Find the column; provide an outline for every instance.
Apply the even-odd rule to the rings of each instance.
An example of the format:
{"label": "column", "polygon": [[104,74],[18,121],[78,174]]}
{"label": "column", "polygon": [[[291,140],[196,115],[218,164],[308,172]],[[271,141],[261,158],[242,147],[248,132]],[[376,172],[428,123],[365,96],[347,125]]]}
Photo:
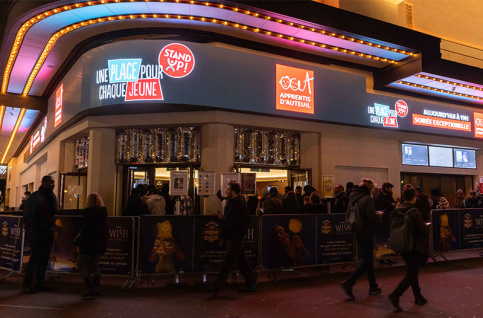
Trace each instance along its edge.
{"label": "column", "polygon": [[300,133],[300,157],[301,159],[300,168],[305,169],[312,169],[312,186],[321,192],[322,188],[322,180],[320,162],[320,139],[318,133]]}

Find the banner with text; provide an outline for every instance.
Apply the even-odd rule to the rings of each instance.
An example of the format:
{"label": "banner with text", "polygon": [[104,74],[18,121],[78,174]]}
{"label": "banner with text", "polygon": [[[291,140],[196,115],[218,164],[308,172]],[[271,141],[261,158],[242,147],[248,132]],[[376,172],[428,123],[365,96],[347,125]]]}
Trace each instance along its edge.
{"label": "banner with text", "polygon": [[317,246],[317,264],[349,263],[352,262],[354,258],[353,247],[353,235],[350,229],[350,225],[346,223],[345,214],[329,214],[317,217]]}
{"label": "banner with text", "polygon": [[0,216],[1,235],[0,236],[0,268],[10,269],[11,270],[19,270],[21,266],[21,251],[23,243],[23,218],[16,216]]}

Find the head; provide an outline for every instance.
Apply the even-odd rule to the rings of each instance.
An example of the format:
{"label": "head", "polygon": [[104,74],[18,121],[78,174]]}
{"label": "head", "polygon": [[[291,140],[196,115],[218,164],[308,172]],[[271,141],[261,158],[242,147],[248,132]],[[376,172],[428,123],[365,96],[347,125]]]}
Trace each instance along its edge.
{"label": "head", "polygon": [[442,195],[439,189],[437,188],[432,188],[430,191],[431,196],[442,196]]}
{"label": "head", "polygon": [[296,200],[296,195],[294,191],[289,191],[286,196],[286,199]]}
{"label": "head", "polygon": [[286,186],[284,189],[284,193],[287,194],[288,192],[293,191],[293,188],[290,186]]}
{"label": "head", "polygon": [[271,194],[269,195],[273,195],[278,193],[278,189],[276,187],[272,186],[270,189],[269,193]]}
{"label": "head", "polygon": [[53,177],[51,176],[44,176],[41,181],[41,187],[47,190],[53,191],[53,190],[55,186],[55,182]]}
{"label": "head", "polygon": [[370,190],[368,191],[372,194],[376,188],[376,184],[373,180],[366,178],[362,178],[361,181],[360,186],[365,186]]}
{"label": "head", "polygon": [[267,198],[270,194],[267,188],[263,188],[262,191],[262,196],[263,198]]}
{"label": "head", "polygon": [[473,199],[473,200],[477,198],[477,194],[476,191],[472,190],[469,192],[469,198]]}
{"label": "head", "polygon": [[226,190],[226,196],[231,199],[239,196],[241,192],[241,188],[239,183],[229,183],[229,184]]}
{"label": "head", "polygon": [[317,191],[313,191],[310,196],[310,203],[315,204],[320,204],[321,199],[319,193]]}
{"label": "head", "polygon": [[463,190],[462,189],[458,189],[456,193],[457,198],[461,199],[465,198],[465,195]]}
{"label": "head", "polygon": [[422,188],[418,187],[413,188],[415,189],[416,195],[418,195],[423,193]]}
{"label": "head", "polygon": [[289,234],[286,233],[285,229],[281,226],[276,225],[275,228],[275,232],[278,239],[282,245],[289,245],[290,243],[290,238]]}
{"label": "head", "polygon": [[26,198],[31,195],[31,192],[29,191],[28,191],[24,192],[25,199]]}
{"label": "head", "polygon": [[86,205],[87,208],[98,207],[103,207],[105,206],[100,195],[96,193],[91,193],[93,194],[89,194],[87,198]]}
{"label": "head", "polygon": [[133,188],[131,191],[131,195],[134,196],[140,196],[141,193],[139,189],[137,188]]}
{"label": "head", "polygon": [[335,186],[334,190],[334,194],[337,195],[340,193],[342,193],[344,191],[344,187],[341,185],[339,184]]}
{"label": "head", "polygon": [[346,185],[346,189],[349,191],[353,189],[354,187],[354,183],[352,182],[347,182]]}
{"label": "head", "polygon": [[295,189],[295,193],[297,194],[301,194],[302,192],[302,187],[301,186],[297,186]]}
{"label": "head", "polygon": [[407,189],[410,189],[415,188],[411,185],[413,184],[406,183],[408,184],[404,184],[403,189],[403,191]]}
{"label": "head", "polygon": [[410,189],[403,190],[402,197],[404,201],[405,202],[413,204],[416,202],[416,194],[414,188]]}
{"label": "head", "polygon": [[159,194],[159,193],[156,188],[150,188],[147,194],[148,195],[154,195]]}
{"label": "head", "polygon": [[304,199],[304,205],[306,205],[310,203],[310,197],[308,196],[306,196],[302,199]]}
{"label": "head", "polygon": [[388,194],[392,195],[393,193],[393,186],[394,188],[393,184],[389,183],[383,183],[382,187],[383,193],[384,191],[387,195]]}

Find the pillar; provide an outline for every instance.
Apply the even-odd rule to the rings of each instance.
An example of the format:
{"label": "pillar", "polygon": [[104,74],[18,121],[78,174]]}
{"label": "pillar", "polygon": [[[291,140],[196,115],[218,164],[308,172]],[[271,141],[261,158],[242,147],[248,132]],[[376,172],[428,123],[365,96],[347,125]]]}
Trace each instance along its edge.
{"label": "pillar", "polygon": [[320,156],[320,142],[319,133],[300,133],[300,157],[301,159],[300,168],[305,169],[312,169],[312,186],[321,192],[322,188],[321,163]]}

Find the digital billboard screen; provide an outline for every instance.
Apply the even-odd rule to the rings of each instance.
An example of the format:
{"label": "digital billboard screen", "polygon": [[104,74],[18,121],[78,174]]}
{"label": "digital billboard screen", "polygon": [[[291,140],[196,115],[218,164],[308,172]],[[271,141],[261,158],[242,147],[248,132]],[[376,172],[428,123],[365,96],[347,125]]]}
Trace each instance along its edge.
{"label": "digital billboard screen", "polygon": [[430,166],[443,167],[453,167],[453,148],[435,147],[429,146],[429,162]]}
{"label": "digital billboard screen", "polygon": [[475,150],[463,149],[454,149],[454,167],[459,168],[463,168],[476,169],[476,157]]}
{"label": "digital billboard screen", "polygon": [[409,144],[402,144],[402,163],[405,165],[415,165],[428,166],[428,146]]}

